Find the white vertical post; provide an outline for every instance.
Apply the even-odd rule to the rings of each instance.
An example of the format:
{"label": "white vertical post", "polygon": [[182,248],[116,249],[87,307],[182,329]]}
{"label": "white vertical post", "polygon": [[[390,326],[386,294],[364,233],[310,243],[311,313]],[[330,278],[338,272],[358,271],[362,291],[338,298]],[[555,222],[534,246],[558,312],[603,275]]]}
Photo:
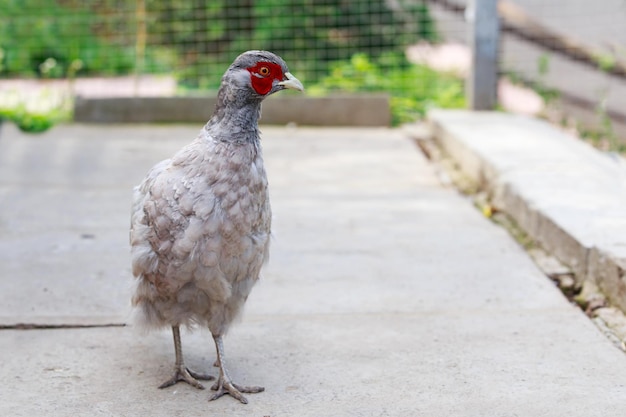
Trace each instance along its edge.
{"label": "white vertical post", "polygon": [[497,101],[498,61],[499,37],[499,21],[497,7],[497,0],[470,0],[466,14],[469,25],[469,43],[472,55],[470,70],[466,86],[467,99],[469,108],[475,110],[490,110],[495,108]]}

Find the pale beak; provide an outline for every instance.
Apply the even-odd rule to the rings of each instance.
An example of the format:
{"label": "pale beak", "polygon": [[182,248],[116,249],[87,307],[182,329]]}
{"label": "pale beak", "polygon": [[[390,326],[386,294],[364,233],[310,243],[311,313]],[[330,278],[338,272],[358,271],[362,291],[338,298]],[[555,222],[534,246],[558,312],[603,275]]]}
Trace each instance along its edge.
{"label": "pale beak", "polygon": [[294,76],[289,72],[288,72],[284,74],[286,78],[286,80],[281,81],[277,84],[283,86],[288,89],[292,89],[300,91],[304,91],[304,88],[301,82]]}

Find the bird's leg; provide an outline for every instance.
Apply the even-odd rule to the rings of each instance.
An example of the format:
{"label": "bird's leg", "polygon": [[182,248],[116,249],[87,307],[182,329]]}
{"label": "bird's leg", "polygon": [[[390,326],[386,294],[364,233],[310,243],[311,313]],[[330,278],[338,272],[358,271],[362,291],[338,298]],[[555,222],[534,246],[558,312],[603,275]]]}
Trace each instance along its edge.
{"label": "bird's leg", "polygon": [[158,387],[162,389],[175,384],[180,381],[183,381],[199,389],[204,389],[204,386],[197,380],[211,380],[216,379],[212,376],[195,372],[186,367],[183,360],[179,326],[172,326],[175,351],[175,371],[172,377]]}
{"label": "bird's leg", "polygon": [[220,370],[218,379],[211,389],[217,391],[209,400],[211,401],[221,397],[225,394],[229,394],[233,397],[237,399],[242,403],[247,404],[248,400],[241,393],[258,393],[264,391],[264,387],[254,386],[241,386],[233,383],[225,366],[224,351],[222,336],[220,335],[213,335],[216,347],[217,355],[217,359]]}

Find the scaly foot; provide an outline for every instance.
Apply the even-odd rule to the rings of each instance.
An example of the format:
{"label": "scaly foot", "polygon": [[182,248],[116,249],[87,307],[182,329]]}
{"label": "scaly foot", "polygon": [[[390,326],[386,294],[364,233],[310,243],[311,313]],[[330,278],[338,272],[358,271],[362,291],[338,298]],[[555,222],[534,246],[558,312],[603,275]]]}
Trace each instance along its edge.
{"label": "scaly foot", "polygon": [[198,380],[213,380],[216,378],[210,375],[198,373],[193,371],[183,366],[181,367],[176,367],[173,377],[163,383],[158,387],[161,389],[171,386],[181,381],[185,382],[191,385],[196,388],[201,389],[206,389]]}
{"label": "scaly foot", "polygon": [[223,339],[222,335],[216,334],[212,334],[216,345],[217,357],[217,364],[220,370],[218,379],[211,389],[217,392],[209,398],[209,402],[215,400],[226,394],[228,394],[245,404],[249,403],[242,393],[258,393],[264,391],[264,387],[250,386],[252,387],[240,386],[233,383],[225,366],[224,355]]}
{"label": "scaly foot", "polygon": [[241,403],[246,404],[248,403],[248,400],[244,397],[242,393],[258,393],[264,391],[264,387],[256,386],[241,386],[231,382],[229,378],[220,377],[217,382],[212,386],[212,390],[217,392],[209,398],[209,402],[215,400],[226,394],[228,394],[240,401]]}

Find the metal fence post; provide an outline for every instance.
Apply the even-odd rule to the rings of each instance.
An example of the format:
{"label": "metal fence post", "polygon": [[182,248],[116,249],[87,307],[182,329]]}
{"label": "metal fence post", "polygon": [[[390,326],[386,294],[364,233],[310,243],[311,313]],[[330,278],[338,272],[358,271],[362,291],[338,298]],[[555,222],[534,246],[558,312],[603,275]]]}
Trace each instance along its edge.
{"label": "metal fence post", "polygon": [[475,110],[490,110],[495,108],[497,101],[498,61],[499,37],[499,22],[497,6],[497,0],[470,0],[467,12],[467,17],[469,25],[469,43],[472,55],[470,70],[466,86],[467,100],[469,108]]}

